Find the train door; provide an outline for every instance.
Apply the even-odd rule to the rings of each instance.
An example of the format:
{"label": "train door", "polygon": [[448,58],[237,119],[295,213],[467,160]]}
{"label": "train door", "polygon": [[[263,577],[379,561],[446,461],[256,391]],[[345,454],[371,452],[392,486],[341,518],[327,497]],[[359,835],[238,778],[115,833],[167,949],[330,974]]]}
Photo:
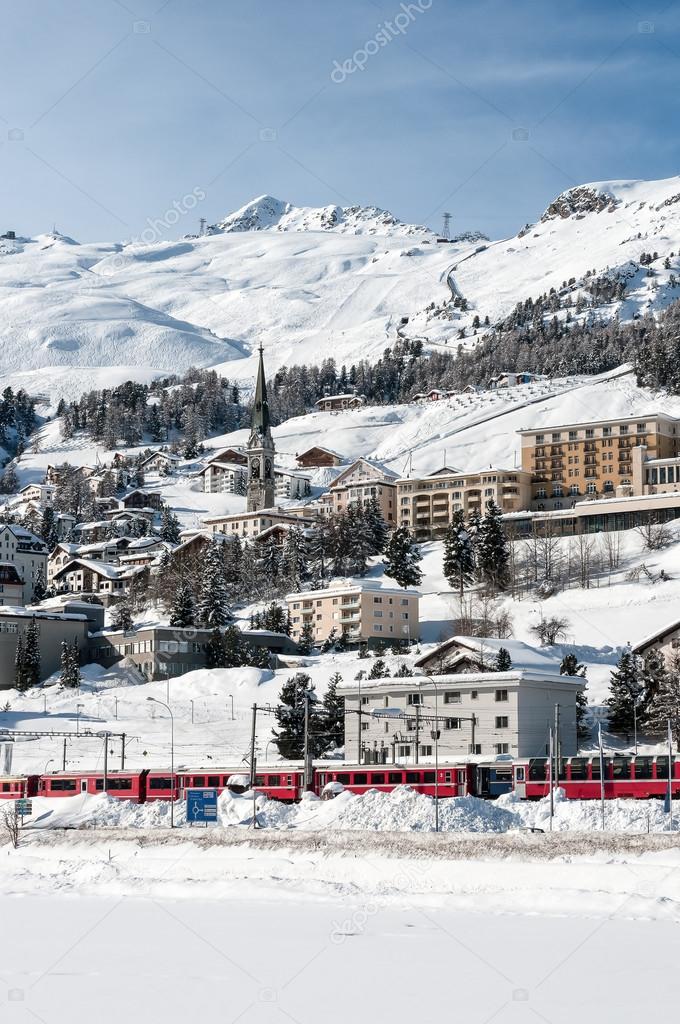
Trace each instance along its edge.
{"label": "train door", "polygon": [[80,792],[83,793],[87,793],[88,791],[88,780],[84,778],[81,778],[80,783]]}
{"label": "train door", "polygon": [[488,799],[493,799],[512,790],[513,786],[513,773],[509,767],[500,768],[482,765],[477,767],[477,783],[476,788],[477,796]]}
{"label": "train door", "polygon": [[514,765],[514,793],[521,799],[526,799],[526,773],[525,766],[521,765]]}

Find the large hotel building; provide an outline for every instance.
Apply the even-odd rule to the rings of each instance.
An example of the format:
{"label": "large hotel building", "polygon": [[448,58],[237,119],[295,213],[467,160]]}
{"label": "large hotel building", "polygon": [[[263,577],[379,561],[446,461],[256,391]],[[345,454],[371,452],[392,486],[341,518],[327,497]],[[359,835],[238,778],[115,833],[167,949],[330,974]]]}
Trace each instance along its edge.
{"label": "large hotel building", "polygon": [[521,430],[521,464],[524,471],[531,474],[531,507],[536,510],[569,508],[577,501],[590,498],[625,497],[642,492],[640,487],[649,481],[640,479],[640,463],[652,460],[673,460],[678,454],[680,421],[668,415],[654,414],[553,427]]}

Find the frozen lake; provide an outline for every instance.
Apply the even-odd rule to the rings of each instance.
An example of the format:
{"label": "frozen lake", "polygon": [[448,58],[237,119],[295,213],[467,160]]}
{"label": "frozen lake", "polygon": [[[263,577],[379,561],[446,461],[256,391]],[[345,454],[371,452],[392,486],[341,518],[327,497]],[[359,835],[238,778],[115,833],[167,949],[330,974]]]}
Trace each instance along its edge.
{"label": "frozen lake", "polygon": [[0,899],[0,1021],[52,1024],[91,1024],[209,1022],[255,1024],[291,1021],[301,1024],[363,1024],[376,1020],[388,1024],[423,1024],[447,1019],[472,1024],[536,1021],[564,1024],[586,1019],[623,1024],[674,1016],[678,999],[677,962],[680,951],[680,933],[674,921],[470,913],[419,907],[379,907],[371,903],[300,899],[289,890],[273,900],[108,898],[68,895],[3,895]]}

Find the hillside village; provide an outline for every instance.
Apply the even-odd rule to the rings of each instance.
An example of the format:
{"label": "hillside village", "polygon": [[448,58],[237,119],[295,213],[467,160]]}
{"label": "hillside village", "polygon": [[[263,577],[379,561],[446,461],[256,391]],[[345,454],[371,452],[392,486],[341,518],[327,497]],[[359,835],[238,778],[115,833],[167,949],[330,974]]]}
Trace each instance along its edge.
{"label": "hillside village", "polygon": [[[353,416],[370,421],[371,407],[360,395],[328,394],[297,422],[323,417],[328,429],[299,430],[295,450],[279,454],[276,438],[293,420],[272,429],[263,351],[250,407],[229,391],[231,410],[216,422],[251,420],[248,430],[199,439],[190,414],[179,429],[168,421],[165,444],[153,424],[158,398],[135,396],[148,405],[129,445],[113,435],[95,447],[83,408],[64,404],[5,467],[0,547],[0,684],[20,695],[48,678],[78,692],[93,667],[142,683],[165,682],[196,671],[244,666],[271,671],[281,680],[304,665],[309,684],[326,691],[333,666],[353,665],[354,682],[336,669],[331,695],[338,686],[348,715],[354,701],[378,701],[386,679],[395,701],[413,678],[469,676],[476,693],[504,682],[545,687],[537,726],[472,708],[472,739],[464,725],[471,698],[456,690],[459,715],[446,719],[452,744],[440,756],[528,756],[546,751],[546,724],[559,703],[564,756],[593,746],[595,722],[604,722],[609,742],[624,749],[634,739],[653,748],[670,708],[675,723],[676,638],[680,637],[671,555],[676,545],[674,520],[680,517],[680,421],[673,411],[655,411],[652,396],[634,395],[640,413],[562,422],[549,411],[556,398],[566,407],[571,394],[603,411],[607,403],[588,394],[610,394],[614,413],[630,390],[630,370],[591,379],[550,380],[508,371],[473,393],[415,393],[405,421],[462,422],[463,448],[453,432],[449,453],[418,474],[411,449],[399,472],[394,459],[358,453]],[[660,633],[639,622],[634,633],[608,625],[606,645],[589,631],[577,608],[605,586],[611,596],[646,589],[668,607]],[[432,745],[420,739],[417,716],[387,740],[367,727],[358,747],[350,727],[341,744],[350,759],[405,762],[432,757]],[[500,417],[505,458],[484,468],[482,451],[466,458],[475,471],[455,466],[457,452],[467,451],[466,429],[486,429]],[[535,407],[537,425],[508,432],[504,421],[529,420]],[[352,443],[345,453],[337,440],[350,426]]]}

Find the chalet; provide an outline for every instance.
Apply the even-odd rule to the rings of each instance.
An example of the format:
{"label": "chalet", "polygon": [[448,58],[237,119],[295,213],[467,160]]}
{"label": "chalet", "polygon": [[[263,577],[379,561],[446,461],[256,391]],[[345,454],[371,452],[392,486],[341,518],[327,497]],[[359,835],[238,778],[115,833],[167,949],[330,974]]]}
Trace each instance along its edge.
{"label": "chalet", "polygon": [[18,493],[22,500],[36,502],[45,506],[53,504],[56,487],[52,484],[29,484],[21,488]]}
{"label": "chalet", "polygon": [[160,511],[163,503],[160,492],[156,491],[147,491],[138,487],[122,497],[119,502],[119,509],[150,510]]}
{"label": "chalet", "polygon": [[516,640],[482,637],[454,636],[421,657],[416,661],[414,667],[427,675],[458,674],[485,672],[495,669],[499,650],[503,647],[510,655],[512,670],[522,670],[538,671],[559,676],[560,659],[551,655],[545,651]]}
{"label": "chalet", "polygon": [[304,527],[313,525],[313,517],[306,517],[275,507],[276,508],[205,518],[204,523],[213,535],[222,534],[231,537],[237,537],[243,540],[253,540],[261,533],[275,525],[296,526]]}
{"label": "chalet", "polygon": [[140,463],[139,467],[142,471],[167,472],[176,469],[181,460],[180,456],[174,454],[170,452],[158,450],[149,455]]}
{"label": "chalet", "polygon": [[436,388],[432,388],[427,392],[421,392],[413,395],[411,401],[421,404],[439,401],[453,396],[455,392]]}
{"label": "chalet", "polygon": [[315,403],[316,410],[324,412],[334,412],[357,409],[361,407],[365,404],[365,399],[361,396],[354,394],[326,395]]}
{"label": "chalet", "polygon": [[667,667],[671,668],[674,662],[680,655],[680,620],[676,619],[662,627],[641,641],[632,648],[632,653],[637,656],[643,658],[652,652],[658,652],[662,657]]}
{"label": "chalet", "polygon": [[207,459],[207,463],[216,462],[224,462],[242,466],[247,466],[247,457],[241,447],[229,447],[214,451]]}
{"label": "chalet", "polygon": [[15,563],[0,562],[0,605],[21,606],[23,602],[24,583],[17,571]]}
{"label": "chalet", "polygon": [[74,558],[54,574],[53,583],[58,592],[76,593],[80,595],[89,594],[97,595],[104,603],[109,603],[110,599],[130,596],[137,586],[142,586],[149,570],[142,566],[121,566],[89,559]]}
{"label": "chalet", "polygon": [[396,519],[396,481],[398,475],[379,462],[360,458],[341,473],[332,483],[329,488],[333,513],[338,514],[345,510],[350,503],[359,502],[365,504],[373,498],[378,501],[384,520],[389,524],[394,524]]}
{"label": "chalet", "polygon": [[491,378],[488,382],[488,387],[491,391],[530,383],[543,378],[539,375],[533,373],[525,372],[506,371]]}
{"label": "chalet", "polygon": [[339,453],[321,446],[314,446],[296,455],[296,463],[299,468],[318,468],[333,467],[341,465],[346,461]]}
{"label": "chalet", "polygon": [[274,469],[275,491],[275,495],[276,499],[296,499],[309,496],[311,492],[309,477],[303,474],[285,470]]}

